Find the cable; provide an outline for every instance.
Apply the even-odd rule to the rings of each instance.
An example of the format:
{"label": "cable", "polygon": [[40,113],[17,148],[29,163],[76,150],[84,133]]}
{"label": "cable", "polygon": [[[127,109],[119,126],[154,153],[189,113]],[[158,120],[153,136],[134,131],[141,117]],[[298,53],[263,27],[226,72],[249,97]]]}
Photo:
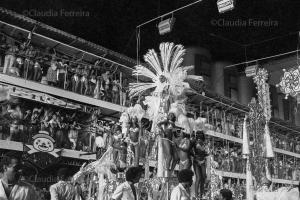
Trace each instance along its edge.
{"label": "cable", "polygon": [[123,52],[122,50],[122,54],[125,54],[128,48],[129,47],[132,40],[135,34],[135,31],[133,31],[126,45],[125,46]]}
{"label": "cable", "polygon": [[141,26],[145,26],[144,25],[156,20],[164,17],[171,14],[183,9],[191,6],[202,1],[203,0],[198,0],[194,2],[181,7],[176,9],[164,14],[154,18],[143,23],[137,26],[137,28],[140,28]]}
{"label": "cable", "polygon": [[266,59],[274,58],[282,56],[291,54],[298,53],[299,50],[298,49],[296,50],[287,52],[279,54],[278,54],[271,56],[261,58],[248,61],[244,62],[242,62],[230,65],[224,67],[224,69],[233,67],[241,65],[255,62],[263,60],[268,60]]}
{"label": "cable", "polygon": [[224,41],[226,41],[230,43],[235,44],[236,46],[243,47],[247,45],[245,45],[240,43],[224,37],[219,35],[217,35],[213,33],[209,33],[208,35]]}
{"label": "cable", "polygon": [[283,35],[275,37],[270,38],[260,41],[247,44],[244,45],[246,46],[251,46],[264,43],[267,42],[281,38],[282,38],[293,35],[298,33],[298,30],[297,32],[293,32]]}

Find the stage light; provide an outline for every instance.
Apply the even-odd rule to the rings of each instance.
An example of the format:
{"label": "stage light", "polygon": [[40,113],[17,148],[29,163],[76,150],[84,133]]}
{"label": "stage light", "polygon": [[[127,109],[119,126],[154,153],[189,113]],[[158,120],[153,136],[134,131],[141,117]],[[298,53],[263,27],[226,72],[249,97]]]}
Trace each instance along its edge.
{"label": "stage light", "polygon": [[218,0],[217,3],[219,13],[223,13],[234,9],[234,4],[235,4],[234,0]]}
{"label": "stage light", "polygon": [[246,75],[246,77],[250,77],[255,76],[258,68],[258,65],[252,65],[247,67],[246,67],[245,71]]}
{"label": "stage light", "polygon": [[160,22],[158,25],[159,34],[162,35],[163,35],[172,31],[173,26],[175,22],[175,18],[173,17],[171,18],[169,18]]}

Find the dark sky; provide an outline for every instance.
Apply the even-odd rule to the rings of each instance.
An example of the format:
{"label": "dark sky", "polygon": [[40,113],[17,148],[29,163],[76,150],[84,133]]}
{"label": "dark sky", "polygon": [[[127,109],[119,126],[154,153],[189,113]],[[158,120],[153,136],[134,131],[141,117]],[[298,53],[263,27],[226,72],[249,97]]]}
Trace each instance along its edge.
{"label": "dark sky", "polygon": [[[291,50],[295,50],[297,43],[297,35],[293,33],[300,28],[299,24],[300,16],[300,1],[296,0],[237,0],[235,9],[225,14],[219,14],[217,9],[216,0],[204,0],[202,2],[185,9],[174,14],[176,19],[174,30],[169,34],[165,36],[159,36],[156,26],[159,22],[159,20],[146,25],[141,28],[141,52],[143,55],[148,48],[158,48],[158,44],[162,41],[171,41],[189,46],[201,46],[210,49],[215,58],[231,58],[237,60],[244,59],[244,47],[235,43],[245,44],[249,44],[270,38],[285,35],[292,32],[293,34],[265,43],[256,45],[248,45],[247,50],[249,59]],[[135,26],[152,18],[192,2],[191,0],[91,0],[0,0],[0,6],[17,12],[30,15],[30,17],[62,30],[96,43],[110,49],[127,55],[134,58],[136,53],[136,33]],[[66,16],[71,11],[82,11],[82,15],[74,17]],[[257,22],[262,21],[270,25],[256,25],[250,22],[251,20]],[[47,12],[52,12],[51,16],[38,16]],[[228,21],[232,23],[236,25],[224,25]],[[221,25],[214,24],[217,20]]]}

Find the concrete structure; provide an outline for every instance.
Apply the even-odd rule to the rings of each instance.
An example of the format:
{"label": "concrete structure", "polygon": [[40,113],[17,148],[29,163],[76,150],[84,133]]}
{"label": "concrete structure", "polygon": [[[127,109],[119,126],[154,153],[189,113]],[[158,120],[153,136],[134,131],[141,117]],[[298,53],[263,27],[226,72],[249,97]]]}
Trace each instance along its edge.
{"label": "concrete structure", "polygon": [[211,73],[212,91],[220,95],[225,96],[224,78],[224,67],[230,64],[227,62],[215,62],[212,64]]}
{"label": "concrete structure", "polygon": [[[203,76],[205,84],[208,86],[211,86],[211,55],[209,51],[207,49],[199,47],[187,47],[186,49],[186,53],[184,59],[183,65],[186,66],[194,65],[194,70],[189,73]],[[212,88],[207,88],[210,89]]]}
{"label": "concrete structure", "polygon": [[243,74],[238,77],[238,81],[237,85],[238,91],[238,99],[239,103],[246,105],[250,102],[252,97],[254,97],[254,86],[253,79],[248,77],[247,77]]}

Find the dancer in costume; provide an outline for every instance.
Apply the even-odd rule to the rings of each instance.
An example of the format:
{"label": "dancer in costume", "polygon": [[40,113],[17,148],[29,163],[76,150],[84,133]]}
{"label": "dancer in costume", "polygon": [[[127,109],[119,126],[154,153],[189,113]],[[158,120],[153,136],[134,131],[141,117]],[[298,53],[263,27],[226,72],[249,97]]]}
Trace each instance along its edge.
{"label": "dancer in costume", "polygon": [[113,153],[113,157],[116,162],[116,166],[118,167],[119,171],[123,171],[126,168],[127,144],[122,136],[122,134],[120,126],[115,126],[113,131],[114,133],[110,140],[110,145],[114,148]]}
{"label": "dancer in costume", "polygon": [[129,147],[130,147],[129,151],[132,151],[134,155],[133,160],[133,164],[134,166],[138,166],[139,164],[139,139],[141,128],[140,129],[141,122],[138,122],[138,121],[137,117],[133,117],[131,121],[130,127],[129,130]]}
{"label": "dancer in costume", "polygon": [[[158,125],[162,134],[162,143],[163,153],[165,157],[164,164],[166,170],[173,172],[176,165],[178,159],[177,157],[175,144],[173,141],[174,132],[176,117],[174,114],[175,113],[169,113],[167,120],[159,122]],[[171,165],[172,163],[172,167]],[[171,170],[170,168],[171,166]]]}
{"label": "dancer in costume", "polygon": [[192,144],[191,142],[188,134],[181,131],[180,134],[180,136],[176,142],[177,152],[177,153],[179,160],[179,170],[188,169],[190,169],[192,165],[191,156],[191,150]]}
{"label": "dancer in costume", "polygon": [[[196,138],[193,142],[193,146],[192,149],[194,158],[193,159],[193,166],[196,176],[195,188],[195,192],[196,198],[199,194],[199,188],[200,190],[200,195],[203,195],[205,182],[206,180],[206,158],[208,155],[205,148],[205,137],[203,132],[201,131],[197,131],[196,134]],[[200,185],[200,189],[199,187]]]}

